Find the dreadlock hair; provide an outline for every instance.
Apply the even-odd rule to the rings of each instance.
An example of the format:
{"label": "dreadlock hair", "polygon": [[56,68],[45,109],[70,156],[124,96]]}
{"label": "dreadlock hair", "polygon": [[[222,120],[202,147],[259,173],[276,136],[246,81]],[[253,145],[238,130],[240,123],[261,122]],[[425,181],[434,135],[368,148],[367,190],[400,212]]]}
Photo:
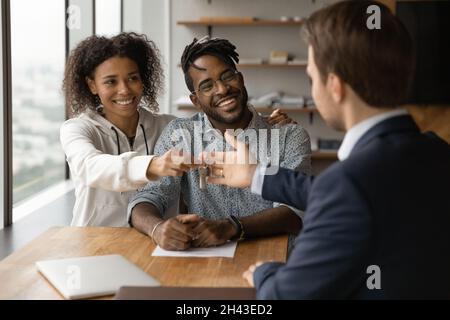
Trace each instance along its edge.
{"label": "dreadlock hair", "polygon": [[190,67],[194,62],[198,58],[205,55],[211,55],[216,57],[236,70],[236,65],[239,61],[239,54],[235,51],[236,47],[227,40],[219,38],[210,38],[207,36],[199,40],[196,38],[193,39],[192,43],[185,47],[181,59],[181,64],[185,79],[185,82],[189,90],[192,92],[194,91],[193,83],[188,71]]}
{"label": "dreadlock hair", "polygon": [[71,52],[66,65],[63,83],[63,91],[65,96],[66,106],[70,107],[73,113],[78,114],[84,111],[88,108],[95,110],[100,103],[99,96],[92,94],[86,82],[86,77],[93,78],[95,70],[99,65],[108,59],[116,56],[129,58],[137,64],[143,86],[142,103],[152,112],[158,112],[157,96],[163,86],[163,73],[160,61],[160,56],[159,51],[153,42],[143,35],[132,32],[123,32],[111,38],[93,35],[80,42],[75,49]]}

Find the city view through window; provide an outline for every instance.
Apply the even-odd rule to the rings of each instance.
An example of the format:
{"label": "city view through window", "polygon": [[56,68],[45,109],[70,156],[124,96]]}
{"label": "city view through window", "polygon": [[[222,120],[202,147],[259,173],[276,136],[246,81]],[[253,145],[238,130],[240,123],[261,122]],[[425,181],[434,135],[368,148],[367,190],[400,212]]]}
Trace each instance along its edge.
{"label": "city view through window", "polygon": [[13,201],[15,205],[46,188],[64,180],[65,172],[65,163],[64,154],[59,142],[59,128],[65,118],[64,101],[61,89],[65,59],[65,28],[64,1],[58,0],[12,0],[11,5],[11,49],[12,71],[12,106],[13,128]]}

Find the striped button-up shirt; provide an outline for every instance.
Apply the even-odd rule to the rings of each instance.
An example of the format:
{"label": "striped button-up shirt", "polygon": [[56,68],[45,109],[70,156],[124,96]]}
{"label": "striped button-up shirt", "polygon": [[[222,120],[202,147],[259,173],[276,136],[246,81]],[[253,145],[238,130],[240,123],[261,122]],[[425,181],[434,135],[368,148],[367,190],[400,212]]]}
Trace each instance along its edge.
{"label": "striped button-up shirt", "polygon": [[[139,203],[146,202],[153,204],[159,211],[164,218],[168,218],[168,208],[176,206],[181,192],[189,213],[195,213],[207,219],[223,219],[231,215],[242,217],[252,215],[266,209],[281,205],[264,199],[260,196],[251,193],[250,188],[241,189],[220,185],[207,184],[206,189],[199,189],[199,170],[195,169],[186,173],[181,177],[164,177],[157,181],[148,183],[146,187],[138,191],[132,199],[128,208],[128,215],[130,215],[132,208]],[[310,161],[311,152],[309,135],[302,126],[295,124],[290,124],[282,126],[268,124],[263,117],[256,113],[253,108],[249,107],[253,116],[247,128],[239,135],[237,139],[247,138],[251,148],[257,146],[258,160],[287,168],[298,170],[310,174]],[[169,123],[162,133],[154,149],[156,155],[161,155],[174,148],[190,152],[196,157],[203,151],[222,150],[233,150],[231,146],[227,144],[220,132],[213,128],[205,113],[198,113],[187,119],[176,119]],[[294,210],[298,214],[302,214]]]}

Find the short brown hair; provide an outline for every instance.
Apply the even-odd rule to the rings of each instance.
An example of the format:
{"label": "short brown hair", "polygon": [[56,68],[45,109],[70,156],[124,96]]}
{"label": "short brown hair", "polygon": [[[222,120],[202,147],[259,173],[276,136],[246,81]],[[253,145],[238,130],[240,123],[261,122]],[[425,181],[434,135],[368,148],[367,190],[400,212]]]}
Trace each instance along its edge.
{"label": "short brown hair", "polygon": [[[307,20],[304,30],[308,44],[312,46],[314,53],[314,59],[323,82],[325,82],[329,73],[334,73],[351,86],[354,91],[368,104],[375,107],[393,107],[405,103],[411,87],[414,70],[414,58],[413,45],[410,35],[398,18],[394,16],[386,6],[376,1],[342,1],[313,13]],[[373,4],[380,8],[381,29],[368,29],[367,20],[370,16],[367,12],[367,8]]]}

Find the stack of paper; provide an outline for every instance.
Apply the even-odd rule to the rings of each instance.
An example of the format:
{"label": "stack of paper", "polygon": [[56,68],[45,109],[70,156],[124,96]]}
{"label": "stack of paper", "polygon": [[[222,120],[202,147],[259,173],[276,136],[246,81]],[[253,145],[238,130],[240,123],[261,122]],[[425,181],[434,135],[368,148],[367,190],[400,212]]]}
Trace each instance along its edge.
{"label": "stack of paper", "polygon": [[159,246],[153,251],[152,256],[159,256],[182,257],[222,257],[233,258],[236,248],[237,244],[236,240],[232,242],[228,242],[223,245],[215,247],[199,248],[190,248],[184,251],[170,251],[163,249]]}

